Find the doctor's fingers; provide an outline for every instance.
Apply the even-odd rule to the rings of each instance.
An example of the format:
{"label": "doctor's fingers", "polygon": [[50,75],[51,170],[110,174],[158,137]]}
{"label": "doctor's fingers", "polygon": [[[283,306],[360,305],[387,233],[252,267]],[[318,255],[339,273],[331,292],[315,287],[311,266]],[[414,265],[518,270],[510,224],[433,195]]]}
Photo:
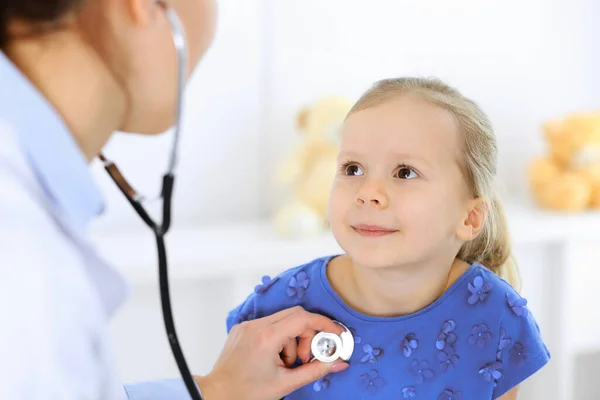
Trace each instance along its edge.
{"label": "doctor's fingers", "polygon": [[323,363],[317,360],[292,369],[280,369],[280,377],[277,381],[277,384],[282,386],[279,392],[287,394],[291,393],[291,392],[316,381],[331,373],[337,373],[343,371],[349,367],[349,364],[339,359],[332,363]]}
{"label": "doctor's fingers", "polygon": [[284,347],[281,353],[281,357],[286,367],[292,367],[295,363],[299,354],[298,353],[298,345],[296,339],[291,339]]}
{"label": "doctor's fingers", "polygon": [[340,334],[343,332],[343,328],[325,316],[308,312],[301,308],[295,312],[291,313],[273,323],[271,327],[273,333],[282,346],[286,345],[290,339],[294,339],[300,337],[301,340],[306,339],[312,340],[316,333],[322,331]]}
{"label": "doctor's fingers", "polygon": [[251,321],[258,323],[262,328],[269,324],[280,334],[288,335],[290,337],[306,336],[306,332],[314,337],[315,332],[323,331],[340,334],[345,330],[340,325],[335,323],[331,319],[324,316],[306,311],[302,306],[295,306],[278,312],[269,316],[257,320]]}
{"label": "doctor's fingers", "polygon": [[311,357],[311,346],[312,340],[316,334],[316,331],[312,336],[306,337],[300,337],[297,348],[298,358],[299,356],[303,363],[307,363]]}
{"label": "doctor's fingers", "polygon": [[292,314],[300,312],[305,311],[301,306],[296,306],[287,308],[275,313],[270,315],[253,321],[261,325],[267,326],[279,321]]}

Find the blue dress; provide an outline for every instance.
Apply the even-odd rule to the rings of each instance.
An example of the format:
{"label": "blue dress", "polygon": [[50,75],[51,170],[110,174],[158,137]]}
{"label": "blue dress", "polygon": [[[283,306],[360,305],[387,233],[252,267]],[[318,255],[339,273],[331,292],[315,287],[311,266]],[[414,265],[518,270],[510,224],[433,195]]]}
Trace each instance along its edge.
{"label": "blue dress", "polygon": [[409,399],[444,400],[497,399],[537,371],[549,361],[550,353],[542,340],[539,328],[526,303],[508,283],[483,266],[475,263],[439,298],[422,310],[406,316],[386,318],[367,316],[349,307],[333,290],[326,275],[326,267],[332,256],[326,256],[288,270],[271,279],[267,277],[243,303],[231,311],[227,318],[227,332],[238,322],[263,317],[292,306],[301,305],[307,310],[325,315],[346,325],[354,334],[355,346],[348,370],[327,376],[290,394],[286,399]]}

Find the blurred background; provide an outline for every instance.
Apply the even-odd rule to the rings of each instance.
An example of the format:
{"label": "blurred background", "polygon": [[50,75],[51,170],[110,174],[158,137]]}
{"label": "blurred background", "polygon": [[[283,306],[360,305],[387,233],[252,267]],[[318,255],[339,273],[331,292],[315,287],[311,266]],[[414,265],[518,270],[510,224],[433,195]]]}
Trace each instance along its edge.
{"label": "blurred background", "polygon": [[[298,111],[326,95],[340,95],[353,101],[377,79],[402,75],[438,76],[481,104],[496,128],[500,149],[499,178],[524,282],[523,295],[527,297],[554,358],[548,367],[525,384],[522,399],[597,399],[600,362],[600,268],[600,216],[591,211],[569,214],[539,210],[531,200],[526,168],[533,158],[548,152],[540,127],[545,121],[574,112],[600,109],[600,51],[598,47],[600,3],[594,0],[409,0],[220,0],[219,26],[215,43],[189,83],[184,114],[184,126],[174,204],[174,229],[168,239],[174,314],[180,338],[191,368],[196,374],[208,373],[226,337],[225,318],[228,311],[245,299],[264,274],[273,274],[313,258],[339,250],[328,233],[303,239],[280,238],[272,229],[272,219],[287,193],[273,181],[285,157],[303,142],[295,124]],[[107,214],[94,225],[93,234],[102,251],[131,281],[130,301],[113,323],[117,365],[124,381],[178,376],[164,333],[159,301],[154,240],[97,163],[93,169],[103,187],[107,203]],[[157,194],[171,139],[169,135],[153,138],[117,135],[104,153],[116,160],[127,177],[143,192]]]}

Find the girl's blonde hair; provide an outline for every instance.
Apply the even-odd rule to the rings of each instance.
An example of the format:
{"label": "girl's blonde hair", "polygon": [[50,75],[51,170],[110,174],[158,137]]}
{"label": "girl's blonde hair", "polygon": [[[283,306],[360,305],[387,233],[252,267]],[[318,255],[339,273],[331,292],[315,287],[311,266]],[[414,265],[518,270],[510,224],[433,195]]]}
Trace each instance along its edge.
{"label": "girl's blonde hair", "polygon": [[459,91],[434,78],[406,78],[385,79],[377,82],[359,98],[348,114],[379,105],[390,99],[407,94],[415,94],[434,105],[445,109],[454,116],[463,138],[460,163],[472,197],[484,199],[489,210],[482,231],[475,239],[464,244],[457,255],[459,259],[469,262],[478,262],[509,282],[516,290],[520,290],[520,278],[518,268],[511,254],[511,245],[507,223],[502,206],[493,188],[496,173],[497,153],[497,141],[491,124],[488,118],[476,103],[462,95]]}

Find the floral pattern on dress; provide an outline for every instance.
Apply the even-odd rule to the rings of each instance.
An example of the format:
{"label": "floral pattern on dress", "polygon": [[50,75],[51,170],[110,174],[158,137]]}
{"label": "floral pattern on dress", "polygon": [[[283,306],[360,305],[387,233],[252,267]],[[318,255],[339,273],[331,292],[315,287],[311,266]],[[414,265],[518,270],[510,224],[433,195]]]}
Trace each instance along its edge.
{"label": "floral pattern on dress", "polygon": [[492,288],[491,284],[489,282],[485,282],[481,276],[476,276],[473,281],[473,282],[468,284],[468,289],[471,294],[468,299],[468,303],[472,305],[476,304],[478,302],[482,302],[486,299]]}
{"label": "floral pattern on dress", "polygon": [[303,298],[310,284],[310,279],[305,271],[300,271],[290,279],[286,293],[289,297],[293,298],[297,298],[299,299]]}

